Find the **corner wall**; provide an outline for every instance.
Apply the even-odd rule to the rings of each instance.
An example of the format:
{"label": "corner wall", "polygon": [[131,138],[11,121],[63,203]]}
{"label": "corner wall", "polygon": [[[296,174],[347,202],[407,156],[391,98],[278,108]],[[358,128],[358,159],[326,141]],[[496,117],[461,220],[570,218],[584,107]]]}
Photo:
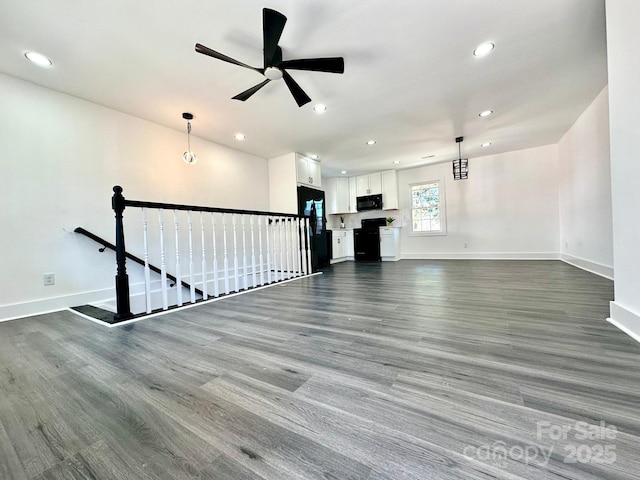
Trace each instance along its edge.
{"label": "corner wall", "polygon": [[615,300],[611,305],[611,321],[640,342],[640,152],[640,118],[638,111],[640,104],[640,67],[637,60],[637,47],[640,43],[640,30],[637,25],[640,18],[640,2],[636,0],[607,0],[606,8],[609,80],[611,159],[613,222],[613,243],[615,278]]}
{"label": "corner wall", "polygon": [[611,190],[608,89],[605,88],[579,118],[558,143],[560,235],[560,258],[566,262],[608,278],[613,279],[613,244]]}
{"label": "corner wall", "polygon": [[[112,187],[117,184],[123,186],[125,198],[243,209],[268,210],[269,195],[267,161],[192,136],[192,145],[199,162],[191,167],[180,160],[186,141],[186,134],[5,75],[0,74],[0,156],[3,160],[0,182],[3,204],[0,214],[3,233],[0,237],[0,252],[4,278],[0,296],[0,319],[23,316],[114,297],[115,260],[111,252],[97,253],[97,245],[73,232],[74,227],[81,226],[110,241],[114,238],[114,216],[110,206]],[[56,285],[43,287],[43,273],[55,272]],[[126,245],[134,253],[141,253],[139,245]],[[132,222],[134,211],[124,211]],[[135,275],[136,265],[128,268]]]}

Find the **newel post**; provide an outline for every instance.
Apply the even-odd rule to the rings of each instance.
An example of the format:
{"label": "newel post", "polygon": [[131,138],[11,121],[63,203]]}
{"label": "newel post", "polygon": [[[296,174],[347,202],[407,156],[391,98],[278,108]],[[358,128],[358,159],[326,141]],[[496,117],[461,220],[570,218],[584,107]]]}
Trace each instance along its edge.
{"label": "newel post", "polygon": [[117,270],[115,279],[116,291],[117,312],[113,319],[118,320],[124,320],[132,317],[133,315],[130,310],[129,285],[129,280],[126,271],[126,261],[123,219],[123,212],[125,208],[125,199],[122,194],[123,190],[121,186],[113,186],[114,194],[112,198],[112,207],[115,212],[116,225],[115,236]]}

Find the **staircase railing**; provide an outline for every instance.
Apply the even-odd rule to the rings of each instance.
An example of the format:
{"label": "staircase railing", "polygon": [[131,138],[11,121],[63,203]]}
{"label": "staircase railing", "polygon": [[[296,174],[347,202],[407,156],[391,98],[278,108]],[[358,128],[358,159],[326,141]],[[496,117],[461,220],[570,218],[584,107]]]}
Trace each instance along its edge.
{"label": "staircase railing", "polygon": [[[166,310],[172,305],[181,306],[310,274],[312,270],[309,219],[292,214],[127,200],[122,194],[123,188],[115,185],[112,201],[116,222],[116,241],[114,246],[99,238],[104,246],[116,251],[116,322],[132,318],[126,258],[130,258],[144,266],[145,314]],[[139,209],[144,257],[139,259],[126,252],[123,213],[126,207]],[[173,239],[165,242],[165,217],[171,213]],[[160,274],[160,291],[152,292],[150,271]],[[170,303],[167,279],[176,281],[175,300]],[[159,307],[153,308],[152,293],[160,295]],[[159,259],[160,268],[155,267],[149,262],[152,255]],[[187,276],[181,273],[186,263]],[[166,272],[172,267],[175,277]]]}

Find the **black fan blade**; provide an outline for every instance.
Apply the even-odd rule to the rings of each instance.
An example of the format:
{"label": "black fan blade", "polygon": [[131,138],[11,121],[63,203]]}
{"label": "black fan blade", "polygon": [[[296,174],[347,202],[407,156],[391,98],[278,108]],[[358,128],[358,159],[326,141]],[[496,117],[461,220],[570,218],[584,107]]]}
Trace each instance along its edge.
{"label": "black fan blade", "polygon": [[238,100],[245,101],[249,98],[268,83],[271,81],[267,78],[266,80],[255,86],[250,88],[243,92],[231,98]]}
{"label": "black fan blade", "polygon": [[311,98],[306,94],[295,80],[285,71],[283,71],[283,78],[299,107],[301,107],[307,103],[311,102]]}
{"label": "black fan blade", "polygon": [[287,20],[285,16],[275,10],[264,8],[263,11],[263,38],[264,60],[264,69],[272,65],[273,58],[285,25]]}
{"label": "black fan blade", "polygon": [[215,51],[201,44],[197,43],[195,46],[195,51],[202,54],[224,61],[233,64],[246,68],[254,70],[260,73],[263,73],[263,70],[245,64],[225,55]]}
{"label": "black fan blade", "polygon": [[296,60],[288,60],[283,62],[280,66],[281,68],[303,70],[326,72],[333,73],[344,73],[344,59],[341,57],[330,57],[328,58],[300,59]]}

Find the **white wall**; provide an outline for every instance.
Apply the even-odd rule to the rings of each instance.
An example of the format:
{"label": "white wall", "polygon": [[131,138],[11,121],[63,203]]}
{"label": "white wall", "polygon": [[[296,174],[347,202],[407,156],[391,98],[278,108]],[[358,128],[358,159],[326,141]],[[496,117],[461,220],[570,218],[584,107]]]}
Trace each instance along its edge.
{"label": "white wall", "polygon": [[[558,190],[557,146],[553,145],[478,158],[469,159],[469,179],[460,181],[453,181],[451,163],[446,163],[399,171],[398,181],[402,222],[401,252],[403,258],[557,258],[559,249]],[[447,236],[410,236],[410,184],[443,178],[445,184],[446,198]]]}
{"label": "white wall", "polygon": [[[97,247],[85,238],[73,233],[74,227],[81,226],[111,241],[114,237],[114,222],[110,202],[113,184],[123,185],[125,198],[245,209],[268,210],[268,173],[266,160],[230,149],[192,136],[191,144],[199,159],[197,165],[187,166],[180,158],[186,146],[186,133],[173,130],[8,76],[0,74],[0,157],[3,161],[0,187],[3,202],[0,217],[3,233],[0,237],[0,252],[3,269],[3,287],[0,291],[0,319],[35,313],[113,296],[114,257],[111,253],[96,254]],[[56,273],[56,286],[44,287],[42,276],[46,272]],[[194,112],[193,133],[197,134],[197,112]],[[134,253],[141,253],[137,245],[126,245]],[[129,266],[130,274],[138,266]]]}
{"label": "white wall", "polygon": [[613,279],[613,246],[610,163],[608,91],[606,87],[596,98],[558,143],[559,175],[560,245],[561,257],[564,261]]}
{"label": "white wall", "polygon": [[615,300],[611,305],[611,320],[640,340],[640,115],[640,65],[637,58],[637,47],[640,43],[640,30],[637,25],[640,18],[640,2],[636,0],[607,0],[606,5],[609,81],[612,196],[613,216],[613,240],[615,279]]}
{"label": "white wall", "polygon": [[295,152],[291,152],[278,157],[268,159],[269,191],[269,203],[271,211],[281,213],[289,213],[298,214],[297,191],[296,160],[296,156]]}

